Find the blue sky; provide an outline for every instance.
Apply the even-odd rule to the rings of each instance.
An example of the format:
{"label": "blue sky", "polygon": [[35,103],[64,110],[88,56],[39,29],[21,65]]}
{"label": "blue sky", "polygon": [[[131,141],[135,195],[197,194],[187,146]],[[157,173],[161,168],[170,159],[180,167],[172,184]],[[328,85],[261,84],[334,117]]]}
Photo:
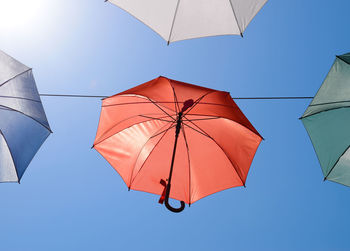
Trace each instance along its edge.
{"label": "blue sky", "polygon": [[[0,184],[0,242],[1,250],[243,250],[348,250],[350,188],[330,182],[323,182],[322,173],[311,143],[299,119],[310,100],[270,101],[238,100],[237,104],[265,139],[259,148],[252,164],[245,187],[233,188],[202,199],[180,214],[173,214],[157,203],[159,196],[128,190],[121,178],[98,153],[90,149],[96,133],[101,103],[100,99],[88,99],[43,97],[42,99],[53,133],[38,152],[23,177],[21,184]],[[25,0],[10,8],[9,0],[0,0],[0,9],[6,16],[0,14],[0,49],[32,68],[40,93],[60,93],[98,95],[112,95],[161,75],[182,81],[230,92],[233,97],[263,96],[313,96],[320,86],[333,62],[335,56],[349,51],[350,40],[348,14],[350,2],[343,0],[323,1],[281,0],[268,2],[247,28],[243,39],[238,36],[213,37],[176,42],[168,46],[157,34],[123,11],[104,1],[32,0],[32,6],[23,6]]]}

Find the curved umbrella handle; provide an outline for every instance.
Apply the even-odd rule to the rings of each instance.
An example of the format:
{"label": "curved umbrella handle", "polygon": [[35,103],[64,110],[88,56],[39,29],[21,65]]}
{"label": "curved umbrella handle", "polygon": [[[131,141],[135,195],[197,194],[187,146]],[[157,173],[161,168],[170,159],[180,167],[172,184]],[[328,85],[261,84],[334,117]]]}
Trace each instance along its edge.
{"label": "curved umbrella handle", "polygon": [[168,183],[166,191],[165,200],[164,200],[166,208],[171,211],[175,213],[178,213],[184,210],[185,208],[185,203],[184,201],[180,201],[181,204],[179,208],[175,208],[170,205],[169,202],[169,197],[171,185],[169,184]]}

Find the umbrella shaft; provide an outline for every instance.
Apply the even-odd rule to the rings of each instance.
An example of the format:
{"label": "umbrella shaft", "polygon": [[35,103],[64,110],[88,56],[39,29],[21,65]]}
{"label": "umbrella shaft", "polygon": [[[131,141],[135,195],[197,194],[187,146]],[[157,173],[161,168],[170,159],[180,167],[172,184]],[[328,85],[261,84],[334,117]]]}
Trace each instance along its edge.
{"label": "umbrella shaft", "polygon": [[183,113],[181,112],[180,112],[177,119],[176,131],[175,136],[175,140],[174,145],[172,158],[170,170],[169,174],[168,183],[170,186],[172,176],[173,168],[175,157],[177,144],[178,138],[180,132],[182,121],[182,117]]}

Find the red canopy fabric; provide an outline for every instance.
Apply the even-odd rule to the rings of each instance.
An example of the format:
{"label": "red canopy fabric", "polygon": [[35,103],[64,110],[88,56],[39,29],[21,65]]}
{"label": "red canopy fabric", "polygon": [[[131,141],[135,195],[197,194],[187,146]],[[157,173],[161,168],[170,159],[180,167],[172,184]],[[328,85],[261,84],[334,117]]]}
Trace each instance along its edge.
{"label": "red canopy fabric", "polygon": [[169,173],[174,144],[176,125],[178,114],[182,110],[184,102],[192,99],[195,103],[183,113],[181,129],[178,139],[172,179],[172,185],[170,197],[191,204],[204,197],[216,192],[233,187],[245,185],[246,178],[253,158],[262,138],[235,103],[228,92],[219,91],[173,80],[163,77],[160,77],[103,100],[99,125],[94,143],[94,147],[113,167],[121,176],[128,187],[132,189],[161,195],[164,189],[159,180],[167,180]]}

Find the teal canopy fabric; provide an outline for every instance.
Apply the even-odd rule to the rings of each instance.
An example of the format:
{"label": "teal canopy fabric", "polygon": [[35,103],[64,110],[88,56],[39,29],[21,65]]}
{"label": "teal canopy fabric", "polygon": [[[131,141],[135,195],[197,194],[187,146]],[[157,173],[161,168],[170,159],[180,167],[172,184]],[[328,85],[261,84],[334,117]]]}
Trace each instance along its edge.
{"label": "teal canopy fabric", "polygon": [[350,95],[350,53],[335,57],[335,61],[322,85],[303,115],[301,119],[310,137],[322,169],[325,179],[330,180],[350,187]]}
{"label": "teal canopy fabric", "polygon": [[17,61],[0,50],[0,145],[0,182],[19,182],[27,167],[42,144],[50,134],[51,130],[44,111],[31,69]]}

